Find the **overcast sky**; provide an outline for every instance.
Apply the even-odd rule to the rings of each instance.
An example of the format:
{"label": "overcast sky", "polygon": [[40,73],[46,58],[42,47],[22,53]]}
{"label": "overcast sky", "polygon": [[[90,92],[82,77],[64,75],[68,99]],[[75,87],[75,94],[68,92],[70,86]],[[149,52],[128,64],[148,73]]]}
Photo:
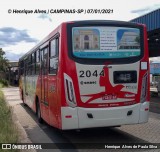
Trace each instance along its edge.
{"label": "overcast sky", "polygon": [[[89,20],[93,19],[104,20],[119,20],[128,21],[159,8],[160,8],[160,0],[87,0],[28,0],[2,0],[0,7],[0,46],[6,53],[6,57],[10,60],[18,60],[23,54],[27,52],[61,23],[66,21],[77,20]],[[56,9],[99,9],[109,9],[113,10],[113,13],[107,14],[90,14],[78,13],[73,14],[65,13],[67,14],[49,13],[50,14],[44,13],[32,13],[28,14],[24,13],[13,13],[13,10],[25,10],[23,9],[34,11],[39,9],[47,12]]]}

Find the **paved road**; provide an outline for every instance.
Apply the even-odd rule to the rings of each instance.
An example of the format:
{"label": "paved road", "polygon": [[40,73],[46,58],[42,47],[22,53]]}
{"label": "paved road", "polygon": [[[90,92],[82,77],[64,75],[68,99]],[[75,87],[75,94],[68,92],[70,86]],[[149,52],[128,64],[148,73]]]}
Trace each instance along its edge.
{"label": "paved road", "polygon": [[159,97],[155,95],[156,96],[152,97],[151,97],[150,101],[151,99],[150,106],[150,111],[156,113],[160,114],[160,97]]}
{"label": "paved road", "polygon": [[[117,128],[106,128],[86,129],[80,131],[80,132],[73,130],[75,131],[61,131],[52,127],[51,127],[45,123],[41,124],[40,125],[37,121],[36,115],[32,112],[30,108],[28,107],[23,106],[22,102],[19,97],[19,92],[18,88],[14,87],[16,88],[9,88],[3,89],[6,98],[8,102],[13,108],[15,112],[20,123],[27,133],[28,137],[30,138],[33,143],[54,143],[57,148],[57,149],[51,150],[39,150],[40,152],[42,151],[46,152],[55,151],[68,152],[72,151],[75,152],[80,151],[85,152],[90,151],[94,152],[99,151],[116,151],[114,150],[100,149],[96,149],[97,146],[96,143],[137,143],[160,143],[160,114],[150,112],[150,115],[149,122],[145,124],[132,125],[128,125]],[[80,145],[76,143],[91,143],[90,145],[92,149],[74,149]],[[60,147],[59,143],[67,143],[72,149],[58,149]],[[121,151],[128,152],[133,151],[140,151],[138,150],[125,149],[121,149],[117,151]],[[158,104],[157,100],[159,99],[154,98],[152,106],[150,106],[153,107],[154,103]],[[158,150],[140,150],[143,151],[152,151],[156,152],[160,151],[160,149],[156,149]],[[151,112],[152,111],[154,110],[151,108]]]}

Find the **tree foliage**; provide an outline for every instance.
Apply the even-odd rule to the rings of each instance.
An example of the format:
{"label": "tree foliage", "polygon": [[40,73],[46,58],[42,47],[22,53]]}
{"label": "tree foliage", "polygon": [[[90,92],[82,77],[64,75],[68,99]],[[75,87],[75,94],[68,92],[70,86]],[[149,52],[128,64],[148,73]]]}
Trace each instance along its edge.
{"label": "tree foliage", "polygon": [[4,58],[5,53],[1,47],[0,50],[0,71],[1,71],[5,72],[8,66],[8,60],[7,60],[5,56]]}

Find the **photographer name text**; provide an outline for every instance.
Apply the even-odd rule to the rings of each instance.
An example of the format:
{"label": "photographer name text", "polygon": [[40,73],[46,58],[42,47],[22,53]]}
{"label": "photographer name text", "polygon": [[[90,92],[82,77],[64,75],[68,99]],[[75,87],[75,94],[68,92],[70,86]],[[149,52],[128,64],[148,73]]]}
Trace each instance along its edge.
{"label": "photographer name text", "polygon": [[25,15],[30,14],[112,14],[114,12],[113,9],[42,9],[44,10],[40,9],[33,9],[35,10],[31,9],[8,9],[8,13],[11,14],[11,13],[14,14],[27,14]]}

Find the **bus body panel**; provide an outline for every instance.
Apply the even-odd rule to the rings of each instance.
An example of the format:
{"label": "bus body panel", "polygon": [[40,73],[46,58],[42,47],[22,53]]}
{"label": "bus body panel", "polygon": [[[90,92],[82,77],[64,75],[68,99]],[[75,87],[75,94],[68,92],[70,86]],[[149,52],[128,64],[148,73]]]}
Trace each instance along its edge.
{"label": "bus body panel", "polygon": [[[87,107],[97,104],[97,107],[119,106],[119,104],[123,104],[123,103],[127,105],[136,103],[140,102],[140,101],[137,96],[138,92],[139,84],[138,82],[131,83],[127,83],[115,84],[113,78],[117,75],[114,75],[114,72],[126,72],[130,71],[136,73],[136,76],[138,80],[139,78],[139,62],[138,62],[131,64],[123,64],[123,66],[119,65],[110,65],[111,68],[108,68],[108,66],[102,65],[84,65],[76,63],[76,73],[80,74],[78,77],[78,82],[80,93],[80,98],[83,105]],[[101,74],[103,70],[104,72],[104,76],[100,76],[100,72]]]}
{"label": "bus body panel", "polygon": [[[104,108],[98,109],[100,108],[89,108],[75,107],[77,108],[63,107],[61,108],[62,114],[62,129],[64,130],[71,129],[75,129],[90,128],[97,127],[116,126],[122,125],[133,124],[144,123],[148,121],[148,117],[149,111],[144,109],[149,108],[149,102],[147,101],[141,104],[142,103],[140,103],[129,106],[116,107]],[[91,115],[94,117],[89,117]],[[132,111],[132,114],[129,113]],[[70,116],[71,117],[66,117],[66,116]]]}
{"label": "bus body panel", "polygon": [[49,112],[50,120],[50,124],[58,128],[57,111],[58,113],[57,108],[59,107],[57,103],[57,86],[58,88],[57,84],[57,80],[56,76],[49,76],[48,85],[48,96],[50,103],[49,108],[50,108]]}
{"label": "bus body panel", "polygon": [[[49,72],[44,77],[45,80],[43,81],[46,81],[46,87],[42,89],[42,90],[44,89],[45,95],[47,98],[48,105],[41,103],[41,107],[43,108],[42,114],[42,118],[49,124],[55,127],[59,128],[61,127],[60,122],[61,122],[60,113],[61,102],[60,101],[61,97],[61,93],[58,91],[61,90],[61,82],[59,82],[59,79],[61,79],[61,68],[58,68],[57,73],[55,74],[49,74]],[[56,38],[58,34],[59,44],[59,50],[61,50],[61,28],[62,30],[61,24],[57,29],[52,32],[48,37],[51,37],[51,41],[56,35]],[[61,67],[61,51],[59,51],[58,56],[58,66]],[[48,54],[47,67],[45,67],[49,70],[49,52],[48,50]],[[43,97],[43,93],[41,93],[41,100],[44,100],[42,99]],[[41,71],[41,73],[43,69],[42,67]],[[48,48],[49,49],[50,49],[49,45]]]}
{"label": "bus body panel", "polygon": [[37,86],[38,76],[29,76],[25,78],[25,77],[22,78],[22,82],[24,85],[23,89],[24,103],[25,103],[31,108],[35,111],[35,103],[34,105],[36,90]]}
{"label": "bus body panel", "polygon": [[[76,63],[76,65],[73,63],[69,63],[72,61],[68,61],[69,64],[71,64],[68,71],[64,74],[71,79],[68,81],[72,81],[75,92],[75,99],[77,103],[78,106],[83,107],[95,107],[93,108],[101,107],[105,107],[122,106],[135,104],[140,102],[141,101],[140,96],[141,89],[143,77],[146,76],[148,81],[148,74],[147,70],[140,70],[141,63],[137,62],[132,64],[123,64],[123,66],[119,65],[112,65],[111,64],[112,68],[108,69],[104,65],[85,65]],[[137,81],[136,83],[114,84],[113,79],[113,73],[116,71],[120,72],[127,71],[132,71],[136,72],[137,76]],[[93,76],[93,72],[101,73],[104,67],[105,67],[104,71],[106,76]],[[85,77],[87,76],[82,77],[78,76],[83,71],[85,75],[85,72],[90,72],[91,77]],[[146,93],[148,92],[148,86],[147,84]],[[65,90],[67,90],[65,83],[64,85]],[[148,94],[146,94],[146,99],[148,99]],[[112,96],[107,96],[107,95],[111,95]],[[67,96],[66,94],[65,92],[65,96]]]}
{"label": "bus body panel", "polygon": [[147,102],[142,103],[140,109],[139,123],[144,123],[148,122],[149,116],[149,101],[145,101]]}

